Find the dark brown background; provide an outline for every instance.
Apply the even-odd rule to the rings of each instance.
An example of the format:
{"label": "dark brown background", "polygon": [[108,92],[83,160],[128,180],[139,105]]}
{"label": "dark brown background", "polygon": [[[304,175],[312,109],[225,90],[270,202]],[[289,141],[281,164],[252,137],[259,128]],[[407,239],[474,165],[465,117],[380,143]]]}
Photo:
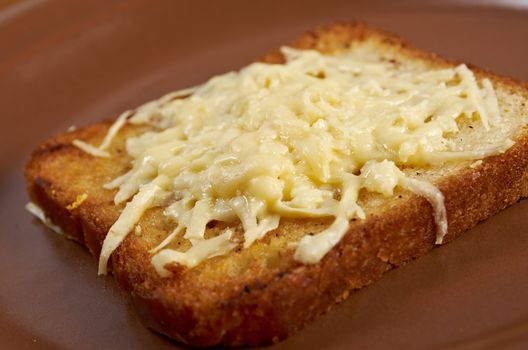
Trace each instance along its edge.
{"label": "dark brown background", "polygon": [[[8,349],[178,348],[176,344],[144,328],[111,278],[97,277],[95,261],[85,249],[52,233],[38,224],[23,208],[27,200],[21,169],[31,149],[43,139],[72,125],[80,125],[114,116],[119,112],[169,91],[202,82],[212,75],[242,66],[315,25],[345,19],[360,19],[406,37],[417,46],[528,81],[528,4],[516,1],[452,2],[429,1],[425,2],[269,1],[80,1],[19,1],[12,4],[3,0],[0,12],[0,184],[1,188],[0,207],[0,348]],[[446,348],[459,349],[526,348],[528,343],[528,238],[526,227],[528,204],[525,200],[482,224],[454,243],[437,249],[427,256],[389,273],[379,282],[352,295],[349,300],[299,334],[278,345],[277,349],[364,348]]]}

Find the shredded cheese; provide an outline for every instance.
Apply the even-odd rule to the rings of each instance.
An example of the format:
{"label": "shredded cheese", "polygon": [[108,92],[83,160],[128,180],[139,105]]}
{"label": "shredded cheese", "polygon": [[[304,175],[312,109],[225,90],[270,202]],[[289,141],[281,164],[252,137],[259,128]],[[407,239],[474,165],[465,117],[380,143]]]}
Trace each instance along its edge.
{"label": "shredded cheese", "polygon": [[227,253],[237,245],[229,240],[233,232],[231,229],[227,229],[221,234],[213,238],[202,240],[194,245],[189,250],[184,253],[168,249],[166,249],[155,255],[152,260],[153,265],[161,277],[166,277],[171,275],[170,271],[165,268],[165,265],[176,262],[185,265],[189,267],[193,267],[200,263],[202,260]]}
{"label": "shredded cheese", "polygon": [[168,182],[168,178],[161,176],[142,187],[132,200],[126,205],[117,221],[112,225],[106,237],[100,254],[99,267],[99,274],[106,274],[107,268],[107,262],[112,252],[117,248],[139,220],[145,211],[153,205],[155,197],[162,191],[160,185],[164,182]]}
{"label": "shredded cheese", "polygon": [[[466,66],[436,70],[394,65],[377,57],[350,52],[327,56],[315,51],[282,48],[287,63],[281,65],[254,63],[239,71],[218,76],[197,87],[173,93],[120,116],[97,151],[77,142],[78,146],[95,155],[104,155],[112,139],[125,122],[155,124],[157,129],[126,140],[126,150],[133,159],[131,171],[104,185],[109,189],[119,189],[114,199],[116,203],[128,203],[105,239],[100,259],[99,273],[106,273],[106,265],[110,256],[149,208],[162,205],[166,216],[177,223],[176,228],[151,251],[155,268],[163,276],[171,275],[164,265],[176,263],[192,267],[206,259],[226,253],[239,244],[247,248],[278,227],[281,217],[334,217],[333,223],[320,233],[302,238],[295,246],[294,258],[306,264],[316,263],[341,240],[352,217],[365,218],[365,214],[357,202],[360,189],[391,196],[397,185],[424,197],[431,203],[437,226],[437,243],[441,244],[447,231],[447,219],[441,191],[430,183],[407,176],[400,168],[482,158],[503,152],[512,145],[511,139],[482,149],[457,149],[450,138],[458,132],[460,121],[479,119],[486,130],[500,125],[499,107],[491,82],[485,79],[479,82]],[[205,238],[206,225],[212,221],[228,222],[231,228],[213,238]],[[192,247],[184,252],[170,248],[171,241],[177,237],[187,240]],[[232,242],[232,229],[243,231],[243,242]]]}
{"label": "shredded cheese", "polygon": [[112,125],[109,130],[99,147],[95,147],[81,140],[76,139],[72,141],[72,144],[76,146],[82,150],[96,157],[109,157],[110,155],[106,150],[110,145],[115,136],[119,131],[125,124],[127,119],[132,115],[133,111],[128,110],[122,113]]}
{"label": "shredded cheese", "polygon": [[85,152],[94,156],[99,157],[103,157],[107,158],[111,156],[109,153],[99,148],[89,144],[81,140],[76,139],[72,141],[72,144],[80,149]]}
{"label": "shredded cheese", "polygon": [[45,214],[43,210],[39,206],[32,202],[30,202],[25,205],[26,210],[36,217],[46,226],[56,233],[61,235],[65,235],[64,234],[60,227],[54,224],[53,223]]}
{"label": "shredded cheese", "polygon": [[66,208],[68,211],[72,211],[80,206],[88,197],[87,193],[83,193],[79,195],[78,195],[74,201],[70,204],[66,206]]}

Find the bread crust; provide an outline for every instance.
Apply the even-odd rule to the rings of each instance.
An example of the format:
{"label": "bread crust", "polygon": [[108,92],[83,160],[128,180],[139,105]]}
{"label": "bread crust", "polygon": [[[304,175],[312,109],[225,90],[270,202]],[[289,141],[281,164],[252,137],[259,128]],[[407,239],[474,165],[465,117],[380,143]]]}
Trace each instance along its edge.
{"label": "bread crust", "polygon": [[[135,307],[146,325],[181,342],[197,346],[222,345],[226,346],[259,345],[279,341],[294,333],[347,297],[351,291],[370,284],[392,268],[423,255],[435,246],[435,227],[430,205],[424,198],[407,193],[369,212],[366,219],[352,222],[346,235],[318,264],[304,265],[295,261],[290,251],[284,253],[277,265],[263,267],[256,263],[239,275],[223,275],[208,267],[236,258],[231,255],[212,259],[196,269],[175,267],[171,278],[160,278],[150,263],[149,240],[130,234],[112,255],[109,268],[121,287],[130,294]],[[81,139],[96,144],[102,139],[111,124],[107,121],[54,137],[41,145],[34,151],[26,168],[27,187],[31,200],[41,207],[49,218],[72,238],[87,246],[94,256],[98,258],[105,235],[123,207],[113,205],[113,191],[105,190],[100,186],[128,169],[130,160],[123,150],[125,137],[144,131],[145,127],[127,125],[114,142],[111,159],[95,158],[70,145],[73,139]],[[467,167],[441,179],[436,185],[444,193],[449,225],[446,241],[451,241],[481,221],[528,195],[528,132],[525,126],[513,147],[503,154],[487,158],[476,168]],[[399,38],[356,23],[342,23],[308,32],[293,43],[294,47],[331,52],[348,48],[352,43],[375,39],[403,57],[423,60],[432,66],[450,66],[456,63],[413,48]],[[521,83],[472,67],[477,74],[491,79],[502,88],[528,98],[528,88]],[[327,223],[323,220],[286,220],[280,227],[277,234],[309,230]],[[157,222],[150,235],[155,237],[164,231],[166,223],[155,221],[160,212],[152,211],[145,220],[146,224]],[[89,192],[86,202],[71,211],[66,208],[82,191]],[[262,61],[280,63],[284,59],[278,51],[264,57]]]}

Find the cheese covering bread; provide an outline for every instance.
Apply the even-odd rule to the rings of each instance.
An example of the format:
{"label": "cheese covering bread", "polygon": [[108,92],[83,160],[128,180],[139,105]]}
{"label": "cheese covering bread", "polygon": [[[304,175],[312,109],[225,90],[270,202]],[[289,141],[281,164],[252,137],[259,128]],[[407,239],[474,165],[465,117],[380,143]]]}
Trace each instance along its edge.
{"label": "cheese covering bread", "polygon": [[132,297],[147,325],[180,341],[194,345],[255,345],[283,339],[348,295],[350,291],[370,283],[392,267],[424,254],[438,243],[447,242],[504,207],[528,195],[527,154],[528,93],[525,85],[436,57],[409,47],[398,38],[361,25],[339,24],[305,34],[290,47],[266,56],[262,62],[214,79],[198,87],[170,95],[122,115],[115,124],[101,123],[58,136],[37,147],[25,171],[34,208],[42,208],[45,219],[85,245],[100,259],[99,272],[106,273],[106,265]]}

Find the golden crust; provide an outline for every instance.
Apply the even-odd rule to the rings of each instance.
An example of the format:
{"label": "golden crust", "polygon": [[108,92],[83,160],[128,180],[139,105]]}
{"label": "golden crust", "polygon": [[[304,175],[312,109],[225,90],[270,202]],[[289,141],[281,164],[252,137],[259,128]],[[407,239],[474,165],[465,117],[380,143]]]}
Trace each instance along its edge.
{"label": "golden crust", "polygon": [[[284,220],[275,237],[267,238],[244,251],[213,259],[193,269],[175,268],[173,277],[161,279],[151,266],[148,250],[168,228],[158,210],[151,210],[142,221],[143,232],[142,237],[130,234],[111,257],[110,268],[122,288],[130,294],[139,314],[148,326],[179,341],[196,346],[224,345],[229,346],[265,344],[280,340],[295,332],[348,296],[350,291],[372,283],[386,271],[424,254],[434,247],[435,231],[431,208],[426,199],[408,193],[368,212],[367,219],[351,222],[349,231],[338,245],[327,254],[319,264],[303,265],[293,260],[291,252],[278,250],[279,258],[258,259],[262,249],[288,235],[309,232],[327,224],[320,220]],[[94,158],[71,145],[73,139],[78,138],[96,144],[103,138],[110,124],[100,123],[52,138],[34,151],[26,169],[27,186],[32,201],[42,207],[47,215],[69,235],[86,246],[97,258],[106,233],[122,209],[113,205],[114,192],[102,189],[101,185],[127,170],[130,162],[122,149],[126,137],[142,131],[143,127],[128,125],[118,136],[112,147],[112,159]],[[445,196],[449,225],[448,242],[479,222],[528,195],[528,134],[525,128],[513,147],[502,155],[488,158],[477,169],[466,168],[441,179],[437,184]],[[300,37],[293,45],[300,48],[311,48],[326,52],[344,49],[364,40],[376,40],[388,50],[393,50],[403,57],[422,60],[429,65],[442,66],[455,64],[435,55],[414,49],[397,37],[382,33],[362,24],[344,23],[317,29]],[[476,69],[479,75],[490,77],[503,88],[528,98],[528,89],[523,84]],[[72,211],[65,209],[81,193],[89,194],[84,202]],[[282,62],[282,57],[278,51],[263,58],[267,62]],[[233,274],[233,266],[244,260],[246,270]]]}

